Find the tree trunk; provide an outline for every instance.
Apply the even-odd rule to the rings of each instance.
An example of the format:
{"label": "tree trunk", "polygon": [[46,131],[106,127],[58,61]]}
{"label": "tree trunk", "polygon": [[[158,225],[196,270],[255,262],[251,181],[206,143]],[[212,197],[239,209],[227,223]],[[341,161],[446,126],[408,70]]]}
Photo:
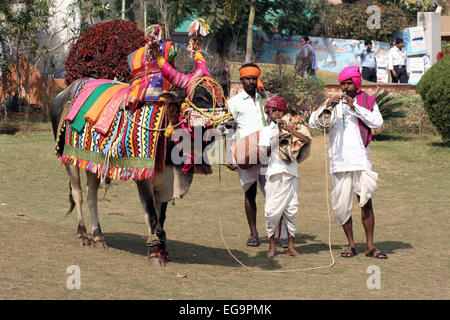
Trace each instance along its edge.
{"label": "tree trunk", "polygon": [[252,62],[253,58],[253,47],[252,49],[253,41],[253,34],[252,34],[255,15],[256,0],[251,0],[250,5],[250,10],[248,24],[247,39],[246,54],[245,63],[247,63]]}

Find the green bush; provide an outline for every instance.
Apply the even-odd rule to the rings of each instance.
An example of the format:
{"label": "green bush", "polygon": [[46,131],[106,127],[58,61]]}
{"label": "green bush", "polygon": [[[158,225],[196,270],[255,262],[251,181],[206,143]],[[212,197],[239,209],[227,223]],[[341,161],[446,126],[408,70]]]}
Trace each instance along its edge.
{"label": "green bush", "polygon": [[264,76],[264,84],[266,91],[283,97],[288,103],[290,113],[302,115],[305,119],[308,119],[311,113],[321,105],[326,100],[325,91],[325,86],[324,82],[317,78],[303,77],[295,73],[294,69],[280,61],[273,70]]}
{"label": "green bush", "polygon": [[430,68],[422,77],[417,86],[417,88],[423,100],[425,109],[426,110],[431,121],[436,127],[439,133],[446,142],[450,141],[450,82],[449,78],[450,74],[450,55],[445,55],[442,59]]}
{"label": "green bush", "polygon": [[385,120],[396,118],[404,118],[407,113],[403,110],[399,110],[403,105],[403,103],[399,101],[396,101],[395,97],[387,91],[376,91],[376,101],[384,121]]}
{"label": "green bush", "polygon": [[[421,134],[428,134],[437,135],[438,133],[435,127],[431,122],[424,108],[424,105],[421,96],[418,94],[412,94],[409,92],[399,92],[387,95],[392,98],[392,105],[401,106],[394,109],[396,112],[400,112],[405,116],[399,117],[390,117],[383,116],[384,123],[381,129],[376,131],[380,133],[389,133],[402,134],[406,133]],[[382,113],[382,108],[379,103],[380,111]]]}

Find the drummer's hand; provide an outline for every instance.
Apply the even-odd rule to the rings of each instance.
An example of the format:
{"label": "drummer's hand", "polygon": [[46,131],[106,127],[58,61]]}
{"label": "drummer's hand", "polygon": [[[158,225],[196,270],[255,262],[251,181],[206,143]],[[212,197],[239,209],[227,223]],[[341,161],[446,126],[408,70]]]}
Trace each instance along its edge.
{"label": "drummer's hand", "polygon": [[288,130],[287,129],[287,124],[285,120],[280,120],[276,123],[278,123],[280,129]]}

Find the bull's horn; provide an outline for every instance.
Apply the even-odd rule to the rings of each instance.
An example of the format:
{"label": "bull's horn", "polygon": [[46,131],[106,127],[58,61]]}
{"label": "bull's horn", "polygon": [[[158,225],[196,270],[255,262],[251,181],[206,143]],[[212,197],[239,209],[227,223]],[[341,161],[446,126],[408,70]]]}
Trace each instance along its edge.
{"label": "bull's horn", "polygon": [[178,71],[161,56],[157,57],[157,62],[161,70],[162,74],[164,78],[168,79],[171,84],[178,88],[185,88],[188,84],[191,79],[195,77],[196,78],[200,76],[209,76],[208,68],[205,60],[202,54],[198,51],[197,51],[194,58],[195,60],[195,71],[188,75],[186,75]]}
{"label": "bull's horn", "polygon": [[158,58],[157,56],[157,62],[161,70],[162,74],[164,78],[168,79],[171,84],[178,88],[183,88],[187,85],[189,81],[189,77],[186,75],[176,70],[171,64],[166,61],[163,57],[159,56]]}

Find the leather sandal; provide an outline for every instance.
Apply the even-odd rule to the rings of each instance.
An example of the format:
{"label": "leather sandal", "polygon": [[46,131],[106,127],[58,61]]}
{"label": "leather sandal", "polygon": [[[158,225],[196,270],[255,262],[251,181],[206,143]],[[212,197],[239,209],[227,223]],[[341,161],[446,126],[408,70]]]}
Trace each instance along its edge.
{"label": "leather sandal", "polygon": [[375,248],[373,248],[373,249],[368,252],[370,253],[366,253],[366,257],[372,257],[378,259],[388,259],[388,255]]}
{"label": "leather sandal", "polygon": [[345,251],[341,253],[341,257],[347,258],[351,258],[352,257],[357,256],[357,254],[356,249],[352,247],[348,247]]}

